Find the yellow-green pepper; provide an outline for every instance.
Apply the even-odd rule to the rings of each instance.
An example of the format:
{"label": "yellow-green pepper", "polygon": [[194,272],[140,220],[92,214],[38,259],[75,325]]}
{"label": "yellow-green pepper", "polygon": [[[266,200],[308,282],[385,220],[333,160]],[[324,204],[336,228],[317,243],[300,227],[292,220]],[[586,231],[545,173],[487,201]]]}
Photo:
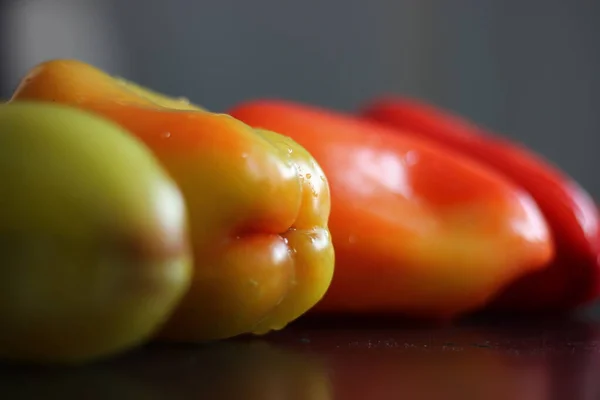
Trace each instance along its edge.
{"label": "yellow-green pepper", "polygon": [[44,63],[33,70],[25,77],[14,94],[12,101],[24,100],[53,101],[94,112],[121,125],[147,145],[177,183],[183,194],[188,208],[194,259],[194,274],[191,288],[163,331],[161,337],[181,341],[195,341],[225,338],[244,333],[263,333],[283,327],[309,309],[323,297],[332,279],[334,254],[327,223],[330,211],[330,196],[328,182],[321,168],[310,154],[291,139],[272,132],[254,129],[230,116],[177,106],[173,101],[115,79],[99,70],[78,61],[58,60]]}

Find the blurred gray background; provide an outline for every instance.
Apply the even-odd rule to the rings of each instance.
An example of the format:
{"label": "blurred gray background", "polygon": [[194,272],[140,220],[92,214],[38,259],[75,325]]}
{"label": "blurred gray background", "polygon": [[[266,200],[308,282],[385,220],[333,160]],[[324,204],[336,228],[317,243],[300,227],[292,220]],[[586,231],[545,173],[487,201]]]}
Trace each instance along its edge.
{"label": "blurred gray background", "polygon": [[343,110],[354,110],[371,97],[388,92],[417,96],[458,112],[498,132],[518,140],[550,159],[578,180],[591,194],[600,199],[600,161],[597,156],[600,140],[600,23],[600,2],[592,0],[505,1],[499,0],[331,0],[327,1],[237,0],[203,1],[181,0],[1,0],[0,97],[8,97],[21,76],[34,65],[49,58],[77,58],[171,95],[184,96],[215,111],[221,111],[239,101],[253,97],[272,96],[308,102]]}

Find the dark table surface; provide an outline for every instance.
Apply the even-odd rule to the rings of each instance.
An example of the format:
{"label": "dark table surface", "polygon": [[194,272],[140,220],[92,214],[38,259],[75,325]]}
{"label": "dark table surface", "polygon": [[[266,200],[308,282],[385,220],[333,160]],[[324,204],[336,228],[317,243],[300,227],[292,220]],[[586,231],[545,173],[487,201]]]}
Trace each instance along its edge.
{"label": "dark table surface", "polygon": [[469,399],[536,400],[600,400],[600,323],[582,320],[474,321],[446,327],[394,322],[388,320],[318,321],[313,320],[295,325],[281,332],[260,338],[245,338],[206,345],[177,345],[155,344],[131,352],[122,357],[84,367],[51,369],[0,366],[0,399],[223,399],[264,400],[287,399],[300,400]]}

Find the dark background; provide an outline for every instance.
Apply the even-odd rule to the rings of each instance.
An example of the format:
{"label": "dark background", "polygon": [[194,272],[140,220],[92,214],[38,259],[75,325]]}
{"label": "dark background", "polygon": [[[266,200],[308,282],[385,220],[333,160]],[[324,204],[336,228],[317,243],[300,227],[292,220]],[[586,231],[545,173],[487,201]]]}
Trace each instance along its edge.
{"label": "dark background", "polygon": [[240,0],[201,1],[183,0],[0,0],[0,98],[8,97],[21,76],[34,65],[48,58],[77,58],[171,95],[182,95],[217,112],[247,98],[265,96],[282,97],[352,111],[369,98],[386,91],[421,97],[464,115],[503,134],[527,144],[574,176],[595,198],[600,198],[598,146],[600,139],[600,42],[600,2],[592,0],[505,1],[499,0],[330,0],[326,1]]}

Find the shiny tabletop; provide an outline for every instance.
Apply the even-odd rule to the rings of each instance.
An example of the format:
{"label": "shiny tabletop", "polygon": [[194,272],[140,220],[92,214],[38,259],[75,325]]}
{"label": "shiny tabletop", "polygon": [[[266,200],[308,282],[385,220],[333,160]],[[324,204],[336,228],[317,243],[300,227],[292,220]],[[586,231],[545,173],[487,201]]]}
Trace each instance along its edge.
{"label": "shiny tabletop", "polygon": [[0,369],[1,398],[14,399],[214,399],[273,400],[277,399],[314,400],[458,399],[515,400],[600,400],[600,323],[582,320],[472,321],[450,326],[431,326],[388,319],[329,319],[325,320],[305,320],[280,332],[259,338],[244,338],[203,345],[175,345],[155,343],[114,359],[79,368],[34,368],[3,365]]}

